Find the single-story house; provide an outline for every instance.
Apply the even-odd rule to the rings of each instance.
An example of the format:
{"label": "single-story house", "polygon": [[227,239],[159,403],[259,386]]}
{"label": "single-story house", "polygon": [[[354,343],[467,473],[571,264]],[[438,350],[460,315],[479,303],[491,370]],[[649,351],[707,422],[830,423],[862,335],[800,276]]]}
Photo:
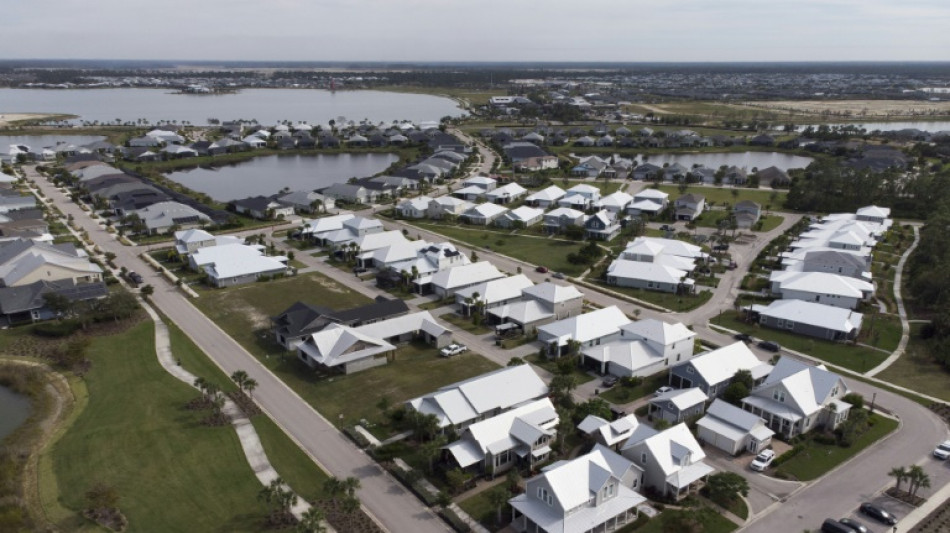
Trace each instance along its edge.
{"label": "single-story house", "polygon": [[649,415],[654,419],[662,419],[674,424],[687,421],[692,418],[703,414],[708,397],[697,387],[685,389],[675,389],[661,394],[649,400]]}
{"label": "single-story house", "polygon": [[430,276],[421,277],[413,281],[420,288],[419,293],[424,293],[427,286],[431,288],[431,291],[441,298],[451,297],[459,290],[505,276],[492,263],[485,261],[480,261],[472,264],[455,266],[441,270]]}
{"label": "single-story house", "polygon": [[852,340],[860,333],[863,315],[854,311],[833,306],[799,300],[776,300],[767,305],[752,305],[748,309],[762,326],[789,331],[793,333],[834,341]]}
{"label": "single-story house", "polygon": [[509,210],[499,205],[492,203],[484,203],[475,205],[463,213],[460,218],[470,224],[477,225],[489,225]]}
{"label": "single-story house", "polygon": [[267,256],[263,255],[264,247],[259,245],[254,246],[235,243],[203,247],[196,250],[188,256],[189,263],[192,269],[206,272],[211,285],[219,288],[254,282],[263,276],[271,276],[287,274],[288,269],[287,264],[289,260],[283,256]]}
{"label": "single-story house", "polygon": [[762,383],[771,371],[773,366],[761,362],[744,343],[740,341],[696,356],[690,360],[672,367],[670,371],[669,384],[675,388],[689,388],[698,387],[710,398],[714,398],[722,394],[731,382],[737,371],[746,370],[751,373],[754,384]]}
{"label": "single-story house", "polygon": [[764,419],[720,399],[716,398],[707,409],[706,415],[697,422],[697,437],[700,442],[709,444],[731,455],[738,455],[744,452],[756,454],[770,446],[774,432],[768,428]]}
{"label": "single-story house", "polygon": [[294,207],[285,205],[271,198],[261,196],[257,196],[231,201],[230,205],[236,213],[246,214],[254,218],[262,220],[275,219],[294,215]]}
{"label": "single-story house", "polygon": [[505,212],[502,216],[495,220],[497,226],[515,228],[525,228],[538,223],[542,220],[544,213],[543,209],[530,207],[524,205],[515,209]]}
{"label": "single-story house", "polygon": [[525,199],[525,203],[537,207],[546,209],[556,205],[557,201],[564,197],[566,193],[563,189],[555,185],[552,185],[540,191],[535,192],[529,195]]}
{"label": "single-story house", "polygon": [[485,192],[484,195],[487,201],[498,204],[508,204],[527,194],[527,189],[526,189],[517,183],[512,182],[500,187]]}

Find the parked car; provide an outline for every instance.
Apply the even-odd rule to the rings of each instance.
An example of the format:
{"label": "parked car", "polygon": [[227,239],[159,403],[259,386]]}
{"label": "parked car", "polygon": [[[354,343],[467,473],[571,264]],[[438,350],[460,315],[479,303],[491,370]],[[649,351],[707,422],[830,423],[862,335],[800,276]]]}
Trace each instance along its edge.
{"label": "parked car", "polygon": [[357,275],[367,272],[367,269],[364,267],[354,267],[353,270],[354,274]]}
{"label": "parked car", "polygon": [[440,351],[440,355],[444,357],[450,357],[461,354],[467,350],[466,346],[459,344],[454,343],[444,347]]}
{"label": "parked car", "polygon": [[562,279],[560,280],[566,279],[566,277],[563,273],[559,272],[556,272],[551,276],[556,279]]}
{"label": "parked car", "polygon": [[661,232],[662,231],[675,231],[675,229],[673,226],[666,224],[665,224],[660,227]]}
{"label": "parked car", "polygon": [[718,251],[726,251],[730,248],[728,243],[721,243],[712,247],[713,250]]}
{"label": "parked car", "polygon": [[734,339],[742,341],[746,343],[750,343],[753,342],[753,338],[751,335],[744,333],[738,333],[734,335]]}
{"label": "parked car", "polygon": [[773,450],[767,449],[759,453],[750,464],[750,469],[760,472],[764,471],[771,464],[774,459],[776,454]]}
{"label": "parked car", "polygon": [[897,518],[892,514],[890,512],[879,506],[869,502],[861,503],[860,511],[864,514],[880,522],[890,525],[895,525],[897,522]]}
{"label": "parked car", "polygon": [[659,396],[663,394],[674,390],[672,387],[668,386],[662,386],[655,391],[655,396]]}
{"label": "parked car", "polygon": [[839,521],[829,518],[824,521],[821,528],[821,533],[853,533],[853,530],[848,526],[844,524]]}
{"label": "parked car", "polygon": [[612,375],[608,375],[603,378],[602,383],[602,387],[609,388],[615,386],[619,381],[617,377]]}
{"label": "parked car", "polygon": [[144,282],[143,277],[139,274],[133,271],[130,271],[127,276],[129,281],[136,286]]}
{"label": "parked car", "polygon": [[933,456],[938,459],[943,460],[950,458],[950,440],[947,440],[937,445],[933,452]]}
{"label": "parked car", "polygon": [[782,349],[779,343],[772,341],[767,341],[763,340],[758,343],[759,347],[767,351],[778,352]]}
{"label": "parked car", "polygon": [[548,268],[543,266],[540,266],[536,267],[535,271],[539,273],[546,273],[548,272]]}
{"label": "parked car", "polygon": [[869,529],[864,525],[858,521],[850,518],[841,518],[838,522],[850,528],[855,532],[860,533],[869,533]]}

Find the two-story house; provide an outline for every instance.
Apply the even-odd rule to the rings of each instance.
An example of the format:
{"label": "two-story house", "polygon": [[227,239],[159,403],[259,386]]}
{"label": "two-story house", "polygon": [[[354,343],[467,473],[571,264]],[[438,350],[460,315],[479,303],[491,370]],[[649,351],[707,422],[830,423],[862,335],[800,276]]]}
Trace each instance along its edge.
{"label": "two-story house", "polygon": [[584,349],[582,353],[587,365],[598,369],[601,374],[607,373],[620,377],[650,376],[673,365],[692,358],[696,334],[681,323],[670,324],[656,319],[644,319],[620,326],[620,339],[612,342]]}
{"label": "two-story house", "polygon": [[571,342],[579,343],[581,349],[595,346],[612,341],[619,337],[621,326],[630,323],[630,319],[616,306],[610,306],[548,324],[538,328],[538,341],[547,346],[549,356],[558,357],[563,354]]}
{"label": "two-story house", "polygon": [[643,486],[655,490],[660,494],[678,500],[699,488],[703,480],[715,470],[704,462],[706,455],[684,422],[660,432],[639,434],[632,437],[621,447],[621,454],[644,471]]}
{"label": "two-story house", "polygon": [[674,205],[675,213],[675,220],[693,221],[702,213],[705,207],[705,200],[704,196],[696,194],[689,193],[681,196],[676,200]]}
{"label": "two-story house", "polygon": [[656,217],[666,209],[669,203],[669,195],[666,193],[657,189],[645,189],[635,194],[631,202],[626,209],[627,214],[636,217],[645,216]]}
{"label": "two-story house", "polygon": [[773,368],[769,365],[761,362],[744,343],[740,341],[696,356],[690,360],[672,367],[670,373],[669,384],[675,388],[686,388],[699,387],[709,398],[713,398],[723,393],[738,370],[749,370],[755,384],[763,382]]}
{"label": "two-story house", "polygon": [[636,491],[643,485],[643,470],[630,461],[601,445],[595,445],[591,452],[569,461],[560,461],[544,469],[542,473],[527,480],[525,492],[509,500],[512,510],[512,528],[519,533],[561,532],[566,533],[601,532],[617,530],[636,520],[638,513],[637,506],[647,500]]}
{"label": "two-story house", "polygon": [[754,202],[747,200],[737,202],[734,206],[733,213],[735,218],[736,224],[739,229],[747,229],[751,228],[760,220],[761,214],[761,206]]}
{"label": "two-story house", "polygon": [[561,233],[571,227],[583,227],[588,216],[582,211],[566,207],[560,207],[550,211],[543,216],[543,228],[546,233]]}
{"label": "two-story house", "polygon": [[590,239],[609,241],[616,237],[621,232],[621,227],[617,218],[616,213],[606,210],[601,210],[587,218],[584,224],[585,232],[586,237]]}

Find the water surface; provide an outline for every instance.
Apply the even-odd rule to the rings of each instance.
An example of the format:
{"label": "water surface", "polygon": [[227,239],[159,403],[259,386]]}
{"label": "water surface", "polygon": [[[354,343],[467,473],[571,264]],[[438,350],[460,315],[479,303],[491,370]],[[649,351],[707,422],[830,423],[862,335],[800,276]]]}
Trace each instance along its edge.
{"label": "water surface", "polygon": [[32,409],[30,401],[26,396],[16,393],[4,386],[0,386],[0,440],[5,438],[24,422],[30,415]]}

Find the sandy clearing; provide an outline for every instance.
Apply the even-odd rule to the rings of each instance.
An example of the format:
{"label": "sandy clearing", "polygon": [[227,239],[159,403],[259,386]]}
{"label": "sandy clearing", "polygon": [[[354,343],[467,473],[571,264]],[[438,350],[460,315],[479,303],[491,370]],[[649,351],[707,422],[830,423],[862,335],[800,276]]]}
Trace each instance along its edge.
{"label": "sandy clearing", "polygon": [[826,101],[786,101],[764,102],[744,102],[740,105],[751,107],[805,114],[829,115],[857,117],[920,117],[944,115],[950,114],[950,101],[931,102],[926,101],[880,100],[830,100]]}

